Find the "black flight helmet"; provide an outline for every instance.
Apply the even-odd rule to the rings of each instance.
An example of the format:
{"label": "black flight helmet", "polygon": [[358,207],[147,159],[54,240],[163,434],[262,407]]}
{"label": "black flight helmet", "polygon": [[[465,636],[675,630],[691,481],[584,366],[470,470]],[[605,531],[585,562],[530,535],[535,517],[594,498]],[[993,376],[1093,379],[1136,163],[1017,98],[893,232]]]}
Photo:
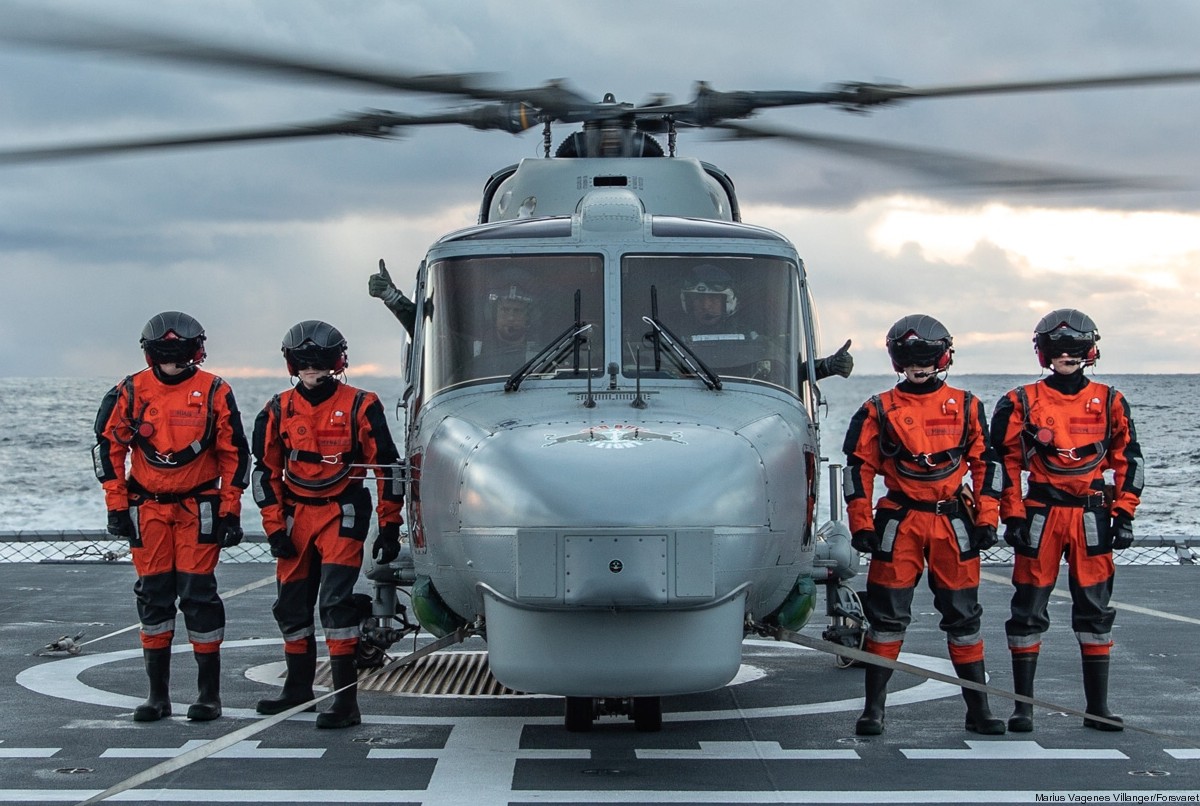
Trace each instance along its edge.
{"label": "black flight helmet", "polygon": [[295,325],[285,334],[282,344],[282,351],[290,374],[296,377],[301,369],[313,369],[328,370],[334,373],[341,373],[347,367],[347,342],[338,329],[328,323],[318,320],[305,320]]}
{"label": "black flight helmet", "polygon": [[1053,311],[1042,318],[1035,327],[1033,341],[1042,368],[1050,368],[1052,359],[1065,355],[1083,360],[1083,366],[1092,366],[1100,355],[1097,345],[1100,335],[1094,321],[1085,314],[1075,309],[1065,308]]}
{"label": "black flight helmet", "polygon": [[206,338],[204,329],[197,320],[185,313],[177,311],[166,311],[156,315],[147,322],[142,331],[140,341],[147,363],[152,366],[161,364],[194,365],[201,363],[205,358],[204,342]]}
{"label": "black flight helmet", "polygon": [[948,330],[935,318],[922,314],[904,316],[889,329],[886,339],[886,345],[894,370],[898,373],[903,372],[905,367],[917,366],[921,367],[932,366],[939,372],[948,368],[952,362],[953,339]]}

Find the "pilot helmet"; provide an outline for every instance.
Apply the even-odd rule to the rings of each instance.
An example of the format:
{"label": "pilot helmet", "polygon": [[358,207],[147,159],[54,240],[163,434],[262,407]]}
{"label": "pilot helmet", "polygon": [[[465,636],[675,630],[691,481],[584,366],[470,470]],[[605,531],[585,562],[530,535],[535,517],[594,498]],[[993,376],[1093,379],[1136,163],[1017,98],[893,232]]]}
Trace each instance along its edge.
{"label": "pilot helmet", "polygon": [[347,355],[347,342],[337,328],[321,320],[305,320],[291,327],[284,336],[281,350],[284,356],[290,374],[296,377],[301,369],[313,369],[326,370],[336,373],[342,372],[348,364]]}
{"label": "pilot helmet", "polygon": [[720,267],[710,264],[701,264],[691,269],[685,279],[680,297],[683,310],[688,313],[694,313],[694,304],[698,298],[694,295],[720,295],[724,300],[722,317],[732,316],[737,308],[737,297],[733,287],[733,280],[730,274]]}
{"label": "pilot helmet", "polygon": [[160,364],[197,365],[205,359],[204,343],[206,338],[204,329],[197,320],[185,313],[177,311],[166,311],[156,315],[147,322],[141,333],[140,343],[148,365],[152,366]]}
{"label": "pilot helmet", "polygon": [[1098,329],[1093,320],[1085,314],[1075,309],[1065,308],[1053,311],[1042,318],[1035,327],[1033,341],[1042,368],[1049,368],[1053,358],[1065,355],[1083,360],[1083,366],[1093,366],[1100,355],[1097,344],[1100,339]]}
{"label": "pilot helmet", "polygon": [[938,373],[948,368],[952,364],[953,348],[953,338],[943,324],[933,317],[922,314],[912,314],[904,317],[891,326],[886,337],[886,345],[894,370],[898,373],[903,372],[905,367],[916,366],[933,366]]}

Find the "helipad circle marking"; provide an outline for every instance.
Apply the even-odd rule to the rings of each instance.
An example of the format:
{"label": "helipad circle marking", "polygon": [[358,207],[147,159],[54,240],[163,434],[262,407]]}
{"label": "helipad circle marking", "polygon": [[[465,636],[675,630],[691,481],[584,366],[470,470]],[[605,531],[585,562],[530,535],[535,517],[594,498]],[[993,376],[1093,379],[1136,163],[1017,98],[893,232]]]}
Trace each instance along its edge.
{"label": "helipad circle marking", "polygon": [[[82,703],[131,710],[142,702],[144,698],[102,690],[84,683],[78,678],[88,669],[108,663],[142,657],[142,649],[128,649],[98,654],[67,657],[24,669],[16,677],[17,684],[35,693]],[[765,718],[854,711],[862,707],[862,696],[831,701],[709,711],[664,712],[663,721],[678,722]],[[889,705],[911,704],[954,695],[960,690],[957,686],[933,680],[927,680],[913,687],[889,692]],[[364,722],[391,724],[442,724],[458,718],[452,715],[431,717],[378,715],[364,715]],[[900,661],[932,671],[954,674],[949,660],[902,652]],[[224,642],[224,650],[282,644],[281,639],[255,638]],[[742,684],[766,676],[766,672],[749,664],[744,664],[730,685]],[[810,652],[814,650],[789,644],[750,638],[747,644],[793,652]],[[260,716],[253,709],[223,707],[224,717],[254,719]],[[556,724],[562,721],[560,716],[523,717],[526,724]],[[172,648],[175,654],[190,654],[190,646],[185,644]],[[173,704],[173,712],[186,713],[187,704]],[[298,714],[294,719],[313,721],[315,714]]]}

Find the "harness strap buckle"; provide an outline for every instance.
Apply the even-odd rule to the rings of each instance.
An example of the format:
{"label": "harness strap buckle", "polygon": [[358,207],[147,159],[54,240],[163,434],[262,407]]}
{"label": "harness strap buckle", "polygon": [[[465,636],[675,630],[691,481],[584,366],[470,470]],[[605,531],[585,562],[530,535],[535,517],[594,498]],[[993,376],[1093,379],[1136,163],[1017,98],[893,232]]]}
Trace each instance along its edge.
{"label": "harness strap buckle", "polygon": [[339,454],[327,455],[323,455],[320,461],[324,464],[341,464],[342,454],[338,453]]}
{"label": "harness strap buckle", "polygon": [[169,452],[165,454],[156,450],[155,453],[156,459],[160,462],[164,464],[173,466],[177,464],[173,457],[173,453]]}

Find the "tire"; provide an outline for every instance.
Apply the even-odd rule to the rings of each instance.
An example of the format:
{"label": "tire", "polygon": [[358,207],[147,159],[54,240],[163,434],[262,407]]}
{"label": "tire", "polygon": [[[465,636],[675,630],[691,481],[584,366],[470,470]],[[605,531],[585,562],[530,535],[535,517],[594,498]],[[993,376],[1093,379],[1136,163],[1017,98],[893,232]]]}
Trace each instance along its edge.
{"label": "tire", "polygon": [[643,732],[659,732],[662,727],[662,716],[661,697],[634,697],[632,703],[632,715],[636,730]]}
{"label": "tire", "polygon": [[575,697],[567,696],[565,700],[565,713],[564,722],[566,730],[570,732],[586,732],[591,731],[595,716],[594,699],[589,697]]}

